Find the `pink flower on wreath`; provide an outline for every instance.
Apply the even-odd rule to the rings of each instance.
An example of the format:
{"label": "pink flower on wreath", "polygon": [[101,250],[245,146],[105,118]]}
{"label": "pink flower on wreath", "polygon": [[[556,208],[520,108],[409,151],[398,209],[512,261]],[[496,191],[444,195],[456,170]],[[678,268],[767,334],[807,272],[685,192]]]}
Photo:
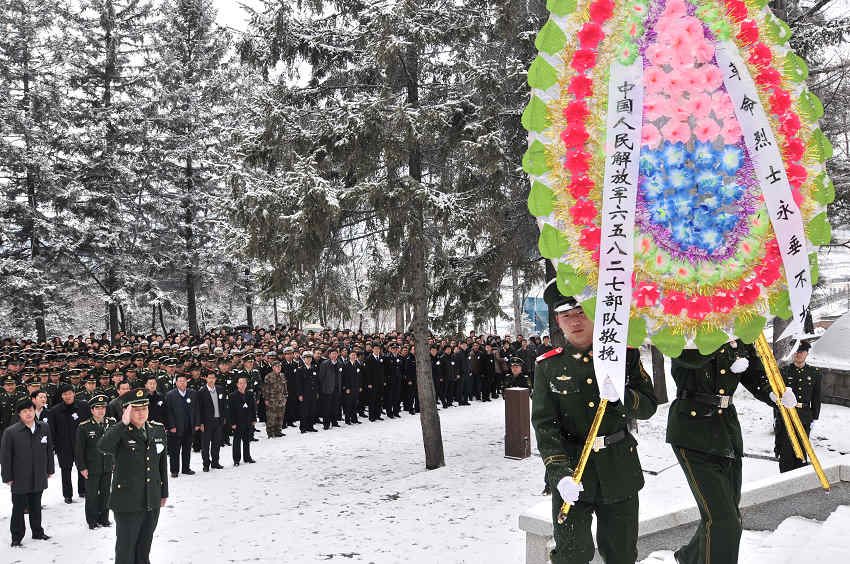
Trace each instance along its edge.
{"label": "pink flower on wreath", "polygon": [[585,199],[580,199],[569,208],[569,212],[572,217],[573,224],[581,226],[582,225],[590,225],[597,214],[597,210],[594,203],[592,201]]}
{"label": "pink flower on wreath", "polygon": [[663,13],[663,16],[674,18],[679,18],[687,16],[687,10],[685,2],[682,0],[672,0],[668,2]]}
{"label": "pink flower on wreath", "polygon": [[718,119],[722,119],[734,115],[734,110],[731,99],[727,93],[723,91],[716,91],[712,96],[712,110]]}
{"label": "pink flower on wreath", "polygon": [[721,133],[720,128],[716,121],[709,117],[703,117],[705,118],[698,119],[694,128],[694,134],[699,141],[706,142],[712,141]]}
{"label": "pink flower on wreath", "polygon": [[719,68],[713,65],[705,65],[700,68],[703,74],[705,86],[705,88],[708,92],[713,92],[720,88],[723,82],[723,77]]}
{"label": "pink flower on wreath", "polygon": [[654,65],[660,66],[670,64],[672,61],[672,51],[667,47],[659,43],[655,43],[646,48],[646,55],[650,62]]}
{"label": "pink flower on wreath", "polygon": [[735,117],[729,115],[722,124],[720,133],[725,144],[734,144],[741,140],[742,133],[740,125]]}
{"label": "pink flower on wreath", "polygon": [[670,39],[670,45],[679,61],[683,61],[687,64],[693,61],[693,54],[692,50],[693,44],[691,39],[687,32],[680,28],[674,30]]}
{"label": "pink flower on wreath", "polygon": [[703,118],[708,116],[712,109],[712,99],[708,94],[701,93],[690,96],[692,97],[687,104],[688,110],[695,118]]}
{"label": "pink flower on wreath", "polygon": [[688,123],[691,116],[688,106],[688,100],[683,97],[681,92],[680,95],[671,98],[667,106],[667,114],[674,120]]}
{"label": "pink flower on wreath", "polygon": [[702,24],[698,18],[691,16],[687,16],[681,19],[679,26],[687,33],[693,43],[694,44],[704,41],[704,33]]}
{"label": "pink flower on wreath", "polygon": [[667,94],[673,97],[681,97],[684,92],[686,81],[681,70],[675,70],[668,73],[668,87]]}
{"label": "pink flower on wreath", "polygon": [[595,50],[587,49],[579,49],[574,52],[573,57],[570,63],[570,67],[581,73],[595,66],[597,58],[597,53]]}
{"label": "pink flower on wreath", "polygon": [[662,127],[661,132],[665,139],[666,140],[672,143],[680,142],[685,143],[690,139],[691,131],[687,122],[674,120],[670,120]]}
{"label": "pink flower on wreath", "polygon": [[682,71],[685,81],[686,89],[693,96],[694,93],[702,92],[705,88],[705,75],[702,68],[690,68]]}
{"label": "pink flower on wreath", "polygon": [[594,22],[587,22],[577,34],[579,41],[581,47],[587,49],[596,49],[598,45],[605,35],[600,25]]}
{"label": "pink flower on wreath", "polygon": [[661,136],[656,126],[650,123],[645,123],[642,128],[642,133],[641,144],[650,148],[653,149],[661,142]]}
{"label": "pink flower on wreath", "polygon": [[647,92],[654,93],[666,92],[669,84],[667,73],[657,66],[653,66],[646,69],[644,75],[644,82]]}
{"label": "pink flower on wreath", "polygon": [[668,44],[672,33],[678,26],[679,18],[661,15],[656,24],[656,31],[658,35],[658,41],[661,43]]}
{"label": "pink flower on wreath", "polygon": [[709,41],[703,40],[695,44],[694,53],[698,62],[703,63],[709,63],[715,55],[715,46]]}
{"label": "pink flower on wreath", "polygon": [[648,94],[644,100],[644,116],[649,121],[654,121],[666,115],[666,108],[669,106],[670,102],[666,97],[656,93],[652,94]]}

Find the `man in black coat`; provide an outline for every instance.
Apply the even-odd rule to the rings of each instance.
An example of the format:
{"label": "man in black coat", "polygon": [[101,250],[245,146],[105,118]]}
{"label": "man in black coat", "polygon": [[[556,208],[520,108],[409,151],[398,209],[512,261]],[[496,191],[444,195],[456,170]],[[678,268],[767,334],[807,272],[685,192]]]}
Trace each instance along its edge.
{"label": "man in black coat", "polygon": [[[71,474],[75,461],[75,445],[78,425],[91,416],[87,403],[76,401],[74,390],[70,384],[62,384],[59,389],[61,402],[50,409],[48,417],[54,449],[61,471],[63,496],[67,504],[73,503],[73,490]],[[85,497],[85,480],[78,470],[78,492],[81,497]]]}
{"label": "man in black coat", "polygon": [[320,400],[323,427],[326,431],[332,426],[339,427],[336,417],[335,395],[338,387],[341,387],[343,365],[338,356],[338,350],[333,346],[328,352],[329,358],[322,361],[319,370],[320,394],[321,402]]}
{"label": "man in black coat", "polygon": [[389,346],[390,354],[385,357],[386,372],[385,405],[387,414],[389,418],[396,418],[400,417],[401,390],[403,378],[404,360],[399,353],[399,344],[393,341]]}
{"label": "man in black coat", "polygon": [[296,396],[299,404],[300,424],[301,433],[316,432],[314,426],[315,422],[316,404],[318,400],[319,386],[318,368],[313,363],[313,352],[308,350],[302,353],[303,364],[298,367],[295,372]]}
{"label": "man in black coat", "polygon": [[223,442],[223,427],[226,423],[228,416],[227,411],[228,403],[224,390],[216,386],[216,373],[211,372],[206,375],[206,385],[196,392],[196,410],[194,408],[195,426],[199,426],[202,433],[202,442],[201,447],[203,467],[203,472],[207,472],[211,469],[223,469],[219,462],[220,447]]}
{"label": "man in black coat", "polygon": [[44,540],[49,539],[41,526],[41,497],[54,470],[53,447],[49,425],[35,421],[35,408],[30,398],[19,400],[15,408],[19,421],[6,428],[0,441],[0,473],[3,482],[11,487],[12,505],[12,514],[10,528],[12,540],[11,547],[20,546],[25,533],[24,513],[29,507],[29,521],[33,539]]}
{"label": "man in black coat", "polygon": [[[283,352],[282,372],[285,378],[288,392],[291,394],[297,389],[295,375],[298,365],[294,358],[294,351],[292,347],[286,347]],[[288,427],[295,427],[295,421],[299,420],[299,401],[287,401],[285,409],[284,425]]]}
{"label": "man in black coat", "polygon": [[229,395],[229,406],[230,420],[233,437],[232,446],[232,454],[234,466],[238,466],[242,458],[248,463],[254,463],[250,453],[250,442],[257,419],[256,403],[253,392],[248,389],[248,382],[246,374],[242,372],[237,379],[236,390]]}
{"label": "man in black coat", "polygon": [[355,351],[351,351],[343,365],[342,396],[345,423],[348,425],[361,423],[358,418],[359,390],[361,386],[362,366],[358,358],[358,353]]}
{"label": "man in black coat", "polygon": [[372,349],[372,353],[367,356],[365,360],[365,372],[364,381],[368,404],[370,421],[383,420],[381,416],[381,401],[383,389],[384,377],[384,362],[381,353],[381,347],[380,343],[374,342]]}
{"label": "man in black coat", "polygon": [[155,373],[149,372],[143,377],[144,381],[144,386],[149,394],[149,421],[154,421],[165,425],[167,422],[167,410],[165,393],[160,390],[161,387]]}
{"label": "man in black coat", "polygon": [[188,476],[196,473],[190,469],[190,458],[192,449],[193,433],[193,408],[196,395],[195,391],[188,388],[188,381],[185,374],[178,374],[175,380],[175,388],[168,391],[166,395],[166,420],[171,476],[176,478],[179,470]]}

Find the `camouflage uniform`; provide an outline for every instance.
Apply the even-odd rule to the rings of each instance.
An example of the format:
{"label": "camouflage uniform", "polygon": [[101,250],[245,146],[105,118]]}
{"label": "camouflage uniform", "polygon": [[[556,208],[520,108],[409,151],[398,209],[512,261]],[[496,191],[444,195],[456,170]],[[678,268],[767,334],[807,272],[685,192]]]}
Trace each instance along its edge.
{"label": "camouflage uniform", "polygon": [[272,371],[266,375],[262,390],[264,399],[267,403],[266,408],[266,429],[269,437],[282,436],[282,427],[288,393],[286,378],[282,372]]}

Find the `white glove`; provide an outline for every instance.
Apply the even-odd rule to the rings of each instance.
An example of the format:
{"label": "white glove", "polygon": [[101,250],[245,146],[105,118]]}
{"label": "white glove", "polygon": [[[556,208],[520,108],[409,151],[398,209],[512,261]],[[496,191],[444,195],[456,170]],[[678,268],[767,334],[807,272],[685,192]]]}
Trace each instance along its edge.
{"label": "white glove", "polygon": [[730,367],[731,372],[737,374],[744,372],[749,367],[749,362],[747,358],[742,357],[738,357],[733,363]]}
{"label": "white glove", "polygon": [[780,401],[778,399],[774,392],[770,392],[769,396],[771,400],[778,404],[781,400],[781,403],[784,407],[789,408],[796,407],[797,403],[797,399],[794,393],[790,388],[786,388]]}
{"label": "white glove", "polygon": [[614,385],[610,378],[606,378],[604,383],[600,391],[600,398],[613,402],[619,401],[620,399],[619,395],[618,395]]}
{"label": "white glove", "polygon": [[573,478],[568,476],[561,479],[556,487],[564,502],[571,505],[578,500],[579,494],[583,489],[583,485],[574,481]]}

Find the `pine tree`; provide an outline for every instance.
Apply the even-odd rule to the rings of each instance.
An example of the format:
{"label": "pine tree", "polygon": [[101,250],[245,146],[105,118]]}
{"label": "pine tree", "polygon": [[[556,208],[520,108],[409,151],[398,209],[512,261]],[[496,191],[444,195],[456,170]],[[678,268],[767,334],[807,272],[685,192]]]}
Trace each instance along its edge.
{"label": "pine tree", "polygon": [[209,270],[222,249],[214,235],[214,221],[222,219],[219,209],[225,137],[223,116],[231,96],[229,69],[226,58],[229,40],[227,34],[215,24],[216,13],[212,0],[165,0],[160,9],[164,20],[157,33],[157,63],[155,91],[150,117],[156,132],[156,198],[161,200],[156,221],[157,238],[168,247],[163,266],[163,275],[182,274],[188,327],[192,335],[199,336],[196,294],[201,273]]}
{"label": "pine tree", "polygon": [[61,291],[62,278],[61,239],[56,226],[64,219],[63,192],[68,182],[68,164],[64,159],[63,141],[69,128],[65,117],[67,85],[63,79],[65,44],[63,34],[64,15],[57,0],[8,0],[0,9],[0,65],[0,183],[4,188],[4,198],[0,203],[1,228],[0,235],[0,299],[9,310],[5,313],[24,331],[35,330],[38,343],[47,341],[46,316],[66,307]]}

